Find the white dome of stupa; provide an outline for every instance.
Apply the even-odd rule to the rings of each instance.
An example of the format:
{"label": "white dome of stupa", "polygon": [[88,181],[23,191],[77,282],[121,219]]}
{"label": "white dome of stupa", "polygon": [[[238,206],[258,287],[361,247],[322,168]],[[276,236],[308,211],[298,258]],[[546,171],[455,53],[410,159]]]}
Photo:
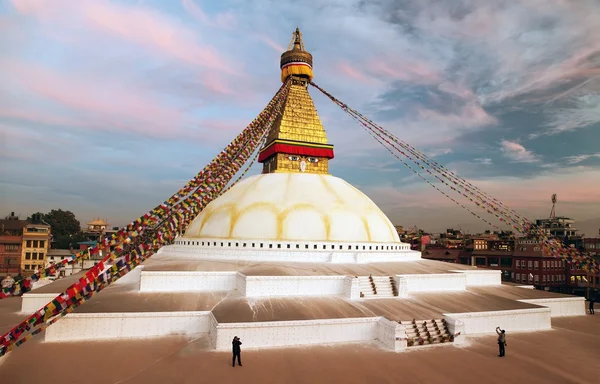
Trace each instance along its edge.
{"label": "white dome of stupa", "polygon": [[334,241],[355,243],[362,242],[392,243],[400,242],[397,232],[388,218],[369,197],[342,179],[326,174],[292,173],[270,173],[250,177],[233,186],[230,190],[209,204],[190,225],[182,240],[203,239],[250,239],[254,240],[330,242]]}

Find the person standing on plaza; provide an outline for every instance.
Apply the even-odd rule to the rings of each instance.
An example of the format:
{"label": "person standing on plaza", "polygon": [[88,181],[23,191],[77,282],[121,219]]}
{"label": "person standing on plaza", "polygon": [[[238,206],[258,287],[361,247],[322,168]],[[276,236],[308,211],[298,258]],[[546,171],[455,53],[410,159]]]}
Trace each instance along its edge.
{"label": "person standing on plaza", "polygon": [[590,295],[589,298],[589,313],[593,315],[594,314],[595,314],[594,308],[595,298],[593,295]]}
{"label": "person standing on plaza", "polygon": [[498,337],[497,341],[499,346],[499,357],[503,357],[505,356],[505,352],[506,340],[505,330],[501,330],[500,327],[497,327],[496,330]]}
{"label": "person standing on plaza", "polygon": [[232,366],[235,367],[235,361],[237,356],[238,365],[242,367],[241,360],[241,356],[240,358],[241,353],[241,349],[240,347],[242,343],[238,337],[234,335],[234,338],[232,342],[232,351],[233,353]]}

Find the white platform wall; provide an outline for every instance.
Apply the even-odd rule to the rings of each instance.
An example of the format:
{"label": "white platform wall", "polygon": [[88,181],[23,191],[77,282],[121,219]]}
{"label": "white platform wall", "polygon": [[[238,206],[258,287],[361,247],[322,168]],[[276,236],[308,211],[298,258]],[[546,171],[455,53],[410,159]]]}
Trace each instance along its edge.
{"label": "white platform wall", "polygon": [[461,274],[465,274],[467,278],[466,285],[469,286],[487,286],[500,285],[502,284],[501,277],[501,270],[454,270],[450,272],[460,273]]}
{"label": "white platform wall", "polygon": [[452,319],[458,320],[464,323],[465,334],[478,334],[495,333],[495,328],[499,326],[509,332],[546,330],[551,329],[551,312],[550,308],[534,308],[530,309],[481,312],[465,313],[445,314],[447,320]]}
{"label": "white platform wall", "polygon": [[247,276],[245,284],[246,286],[246,296],[251,297],[302,296],[317,296],[340,295],[344,294],[344,286],[345,276]]}
{"label": "white platform wall", "polygon": [[30,314],[37,311],[43,307],[58,296],[59,293],[24,293],[21,298],[21,312]]}
{"label": "white platform wall", "polygon": [[115,283],[116,285],[131,284],[140,282],[141,274],[143,270],[144,267],[145,266],[141,265],[136,267],[131,271],[126,274],[126,275],[118,279]]}
{"label": "white platform wall", "polygon": [[145,271],[141,274],[140,285],[140,291],[145,292],[176,292],[185,291],[208,292],[212,291],[216,292],[231,291],[237,289],[238,281],[238,272],[211,272],[189,271]]}
{"label": "white platform wall", "polygon": [[241,260],[252,261],[317,262],[340,263],[364,263],[410,261],[421,260],[421,252],[411,250],[409,245],[404,243],[364,243],[287,241],[283,242],[259,240],[238,240],[208,239],[196,240],[178,239],[175,244],[161,248],[158,253],[199,260]]}
{"label": "white platform wall", "polygon": [[566,298],[531,299],[523,300],[518,301],[542,306],[550,308],[551,312],[551,317],[583,316],[586,315],[585,297],[568,297]]}
{"label": "white platform wall", "polygon": [[216,350],[230,350],[233,337],[239,336],[245,348],[281,347],[289,346],[357,342],[370,342],[376,340],[379,336],[377,328],[379,317],[373,318],[359,318],[337,319],[294,321],[218,324],[217,329],[217,338],[215,346]]}
{"label": "white platform wall", "polygon": [[397,275],[396,278],[397,286],[402,288],[402,294],[398,294],[404,297],[406,293],[417,292],[453,291],[466,290],[467,276],[464,274],[450,273],[448,274],[427,274]]}
{"label": "white platform wall", "polygon": [[66,316],[48,328],[45,333],[45,341],[65,341],[152,337],[172,335],[197,335],[209,332],[210,321],[208,317],[213,315],[208,311],[198,311],[194,312],[172,312],[106,313],[82,314],[72,313]]}

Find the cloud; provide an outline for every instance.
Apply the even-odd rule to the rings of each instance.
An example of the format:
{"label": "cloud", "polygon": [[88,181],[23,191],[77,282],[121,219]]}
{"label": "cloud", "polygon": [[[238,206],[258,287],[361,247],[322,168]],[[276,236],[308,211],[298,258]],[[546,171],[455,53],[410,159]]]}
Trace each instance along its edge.
{"label": "cloud", "polygon": [[[17,169],[28,176],[67,174],[61,161],[71,166],[81,159],[64,148],[86,148],[85,171],[70,174],[80,183],[94,185],[97,176],[118,168],[123,178],[110,180],[124,187],[111,193],[122,195],[123,208],[112,210],[126,221],[171,192],[151,187],[189,178],[262,110],[279,86],[279,58],[297,24],[301,27],[307,48],[314,56],[315,81],[329,92],[407,142],[451,167],[477,179],[478,186],[487,187],[526,209],[531,193],[550,193],[520,187],[535,179],[551,190],[547,172],[559,170],[566,164],[587,164],[590,168],[570,168],[593,177],[597,137],[600,54],[600,14],[597,0],[472,1],[410,0],[391,2],[351,0],[322,2],[258,1],[254,2],[182,0],[164,5],[157,2],[37,1],[12,0],[0,19],[6,33],[0,35],[3,52],[0,75],[4,87],[0,102],[0,128],[10,150],[1,152],[3,167]],[[453,205],[440,206],[437,211],[426,206],[436,199],[414,186],[416,179],[335,105],[311,88],[315,103],[337,155],[330,167],[361,187],[384,187],[391,180],[403,187],[389,186],[390,213],[395,219],[428,220],[431,225],[462,218]],[[39,201],[57,206],[71,204],[58,181],[48,177],[42,190],[18,186],[8,190],[11,205]],[[81,187],[77,208],[93,217],[103,206],[87,207],[84,199],[101,201],[92,188]],[[553,178],[565,196],[580,193],[566,190],[568,181],[581,182],[562,171]],[[577,212],[597,211],[598,205],[588,198],[567,204]],[[127,176],[134,180],[130,188],[144,188],[144,201],[131,209],[135,193],[127,193]],[[6,183],[23,184],[20,176],[9,173]],[[497,189],[503,181],[516,191]],[[529,191],[523,203],[519,201],[521,190]],[[508,174],[515,178],[498,178]]]}
{"label": "cloud", "polygon": [[492,159],[488,158],[475,158],[474,161],[479,164],[484,165],[490,165],[493,163]]}
{"label": "cloud", "polygon": [[193,31],[186,28],[159,13],[144,7],[130,5],[126,6],[109,2],[98,2],[86,0],[81,0],[74,3],[68,0],[44,1],[12,0],[13,5],[21,14],[33,17],[44,23],[72,25],[72,20],[77,20],[80,27],[85,31],[93,30],[138,44],[158,51],[172,58],[185,61],[195,66],[205,67],[212,70],[221,71],[232,75],[236,74],[232,64],[211,46],[206,43],[200,44]]}
{"label": "cloud", "polygon": [[596,94],[588,94],[579,96],[572,100],[567,107],[559,108],[549,113],[550,120],[546,125],[552,129],[547,134],[557,134],[591,126],[593,124],[600,122],[600,93]]}
{"label": "cloud", "polygon": [[571,165],[576,164],[578,164],[586,160],[593,158],[599,158],[600,160],[600,151],[599,153],[589,154],[585,154],[570,156],[565,158],[566,162]]}
{"label": "cloud", "polygon": [[511,161],[521,163],[530,163],[539,161],[538,157],[532,152],[528,150],[522,145],[518,143],[505,140],[500,141],[500,148],[505,157],[509,158]]}
{"label": "cloud", "polygon": [[[526,179],[515,177],[505,177],[482,179],[466,179],[471,183],[515,210],[529,219],[545,217],[551,209],[550,197],[553,192],[559,196],[559,210],[561,214],[580,220],[596,218],[600,205],[600,170],[586,167],[564,167],[541,173],[537,176]],[[459,223],[469,223],[471,230],[478,231],[490,228],[425,183],[421,182],[409,186],[397,187],[389,185],[361,186],[362,190],[378,204],[396,225],[416,225],[431,231],[438,231]],[[494,224],[503,227],[499,221],[452,191],[443,189],[451,196]],[[446,218],[440,223],[440,217]]]}

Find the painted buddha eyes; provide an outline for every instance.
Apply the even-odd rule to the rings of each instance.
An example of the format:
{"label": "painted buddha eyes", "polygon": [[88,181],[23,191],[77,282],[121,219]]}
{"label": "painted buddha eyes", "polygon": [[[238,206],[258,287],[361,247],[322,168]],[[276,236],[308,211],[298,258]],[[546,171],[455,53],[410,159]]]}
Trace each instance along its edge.
{"label": "painted buddha eyes", "polygon": [[[309,157],[307,158],[308,162],[312,163],[316,163],[320,160],[318,158],[314,157]],[[300,159],[300,157],[298,156],[288,156],[289,160],[294,161],[299,161]]]}

